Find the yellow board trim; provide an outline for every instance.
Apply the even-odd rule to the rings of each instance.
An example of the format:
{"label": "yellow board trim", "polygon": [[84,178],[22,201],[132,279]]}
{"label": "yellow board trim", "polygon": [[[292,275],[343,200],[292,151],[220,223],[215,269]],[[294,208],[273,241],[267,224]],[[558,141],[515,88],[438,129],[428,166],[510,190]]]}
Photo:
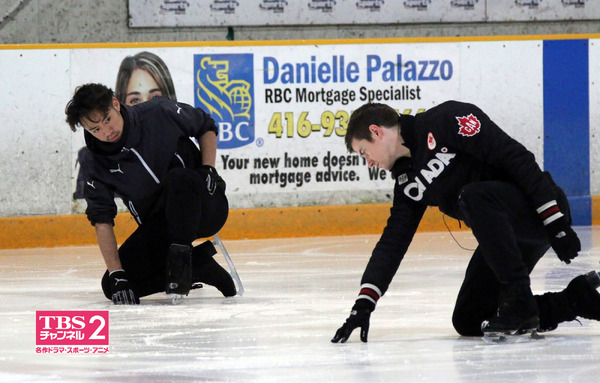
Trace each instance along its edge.
{"label": "yellow board trim", "polygon": [[592,215],[591,213],[592,219],[592,223],[590,223],[594,226],[600,225],[600,196],[592,196],[591,199],[591,203]]}
{"label": "yellow board trim", "polygon": [[333,45],[356,44],[385,44],[408,43],[432,43],[505,41],[553,40],[588,39],[600,39],[600,34],[554,34],[552,35],[517,35],[471,36],[433,37],[380,38],[348,39],[324,39],[302,40],[260,40],[256,41],[246,40],[232,41],[228,40],[218,41],[194,41],[172,42],[136,42],[104,43],[70,43],[48,44],[0,44],[0,50],[56,49],[96,49],[119,48],[164,48],[187,47],[221,47],[244,46],[282,46],[305,45]]}
{"label": "yellow board trim", "polygon": [[[222,238],[228,240],[321,236],[371,234],[380,234],[385,226],[391,205],[387,204],[362,204],[352,205],[241,209],[231,210],[226,225],[219,233]],[[84,215],[65,215],[63,216],[44,216],[0,218],[0,249],[74,246],[91,245],[96,244],[95,231]],[[115,220],[115,232],[119,243],[123,242],[138,226],[128,213],[120,213]],[[446,231],[442,216],[438,209],[428,208],[418,231]],[[461,228],[456,220],[444,217],[451,231],[466,229],[464,223]]]}
{"label": "yellow board trim", "polygon": [[[277,238],[295,238],[299,237],[374,234],[380,234],[385,226],[389,214],[390,204],[360,204],[348,205],[270,208],[236,209],[231,210],[226,225],[220,232],[221,238],[231,240]],[[0,217],[0,249],[75,246],[91,245],[96,244],[95,232],[84,215],[65,215],[59,216]],[[468,230],[465,224],[443,215],[437,208],[428,207],[417,232],[451,231]],[[115,232],[119,243],[123,242],[138,226],[128,213],[119,213],[115,220]],[[600,225],[600,196],[592,196],[592,225]]]}

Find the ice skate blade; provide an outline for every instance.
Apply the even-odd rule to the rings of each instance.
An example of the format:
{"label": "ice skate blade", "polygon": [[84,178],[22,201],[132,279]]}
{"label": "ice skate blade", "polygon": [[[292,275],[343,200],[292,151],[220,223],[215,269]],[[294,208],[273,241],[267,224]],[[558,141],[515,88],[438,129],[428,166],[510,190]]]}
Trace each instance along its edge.
{"label": "ice skate blade", "polygon": [[225,259],[228,266],[230,270],[230,274],[237,288],[237,295],[243,296],[244,292],[244,288],[243,285],[231,258],[222,241],[218,234],[215,234],[214,237],[213,246],[217,246],[221,250],[222,254]]}
{"label": "ice skate blade", "polygon": [[483,338],[484,342],[489,344],[522,343],[529,342],[535,340],[540,340],[545,338],[545,336],[538,333],[537,330],[521,330],[512,333],[508,332],[485,332]]}
{"label": "ice skate blade", "polygon": [[169,294],[169,296],[171,299],[171,303],[174,305],[176,305],[182,302],[183,301],[185,296],[180,294]]}

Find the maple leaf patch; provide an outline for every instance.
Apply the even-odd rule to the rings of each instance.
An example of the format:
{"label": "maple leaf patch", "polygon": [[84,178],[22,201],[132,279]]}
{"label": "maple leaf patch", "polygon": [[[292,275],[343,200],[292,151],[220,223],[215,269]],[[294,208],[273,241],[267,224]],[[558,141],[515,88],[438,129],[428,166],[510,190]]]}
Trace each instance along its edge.
{"label": "maple leaf patch", "polygon": [[427,141],[428,149],[430,150],[434,150],[436,146],[436,141],[432,133],[430,131],[428,134]]}
{"label": "maple leaf patch", "polygon": [[459,125],[459,129],[458,133],[464,136],[470,137],[480,132],[481,125],[479,120],[472,113],[467,116],[461,117],[456,117]]}

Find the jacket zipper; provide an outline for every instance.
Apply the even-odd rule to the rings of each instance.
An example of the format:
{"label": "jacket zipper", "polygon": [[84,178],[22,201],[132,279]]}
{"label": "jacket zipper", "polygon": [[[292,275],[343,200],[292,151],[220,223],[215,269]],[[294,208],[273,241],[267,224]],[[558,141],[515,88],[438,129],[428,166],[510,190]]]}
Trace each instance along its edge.
{"label": "jacket zipper", "polygon": [[185,168],[186,168],[185,162],[184,161],[180,155],[176,152],[175,155],[179,160],[181,163],[184,169]]}
{"label": "jacket zipper", "polygon": [[138,214],[134,206],[132,201],[129,201],[128,203],[130,212],[131,212],[135,219],[138,223],[138,225],[141,225],[142,223],[141,219]]}
{"label": "jacket zipper", "polygon": [[123,148],[123,150],[125,150],[133,152],[138,158],[144,167],[158,185],[160,182],[156,175],[154,173],[147,164],[142,157],[135,149],[131,148],[132,149]]}
{"label": "jacket zipper", "polygon": [[[160,180],[158,178],[150,168],[139,153],[134,149],[132,147],[131,149],[123,148],[124,151],[129,151],[133,152],[147,171],[157,184],[160,184]],[[129,201],[129,209],[132,214],[139,225],[143,224],[142,223],[141,219],[138,214],[134,206],[132,201]]]}

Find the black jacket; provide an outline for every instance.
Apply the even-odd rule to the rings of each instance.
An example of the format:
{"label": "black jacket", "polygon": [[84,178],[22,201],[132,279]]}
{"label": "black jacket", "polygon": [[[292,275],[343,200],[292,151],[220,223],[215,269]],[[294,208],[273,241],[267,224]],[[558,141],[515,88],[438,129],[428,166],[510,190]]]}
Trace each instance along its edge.
{"label": "black jacket", "polygon": [[533,209],[557,198],[555,183],[548,174],[540,169],[533,154],[522,145],[507,135],[476,106],[454,101],[448,101],[416,116],[403,115],[399,117],[401,135],[411,152],[411,158],[399,158],[393,166],[392,173],[395,181],[393,207],[385,229],[373,252],[362,278],[361,284],[373,284],[385,293],[409,246],[427,206],[438,206],[443,213],[460,220],[464,220],[458,207],[458,194],[462,187],[473,182],[492,180],[500,180],[515,183],[530,200]]}
{"label": "black jacket", "polygon": [[[124,129],[121,139],[115,143],[101,142],[85,130],[86,145],[91,151],[90,165],[86,172],[86,179],[84,193],[87,204],[86,214],[92,225],[99,223],[114,223],[117,209],[114,199],[116,193],[123,201],[139,225],[153,213],[162,187],[161,183],[165,178],[169,169],[175,167],[197,167],[199,161],[200,152],[188,137],[199,138],[208,131],[217,132],[217,127],[213,119],[204,111],[186,104],[173,102],[165,98],[159,98],[134,106],[121,105],[121,114],[124,120]],[[189,164],[196,161],[196,166]]]}

